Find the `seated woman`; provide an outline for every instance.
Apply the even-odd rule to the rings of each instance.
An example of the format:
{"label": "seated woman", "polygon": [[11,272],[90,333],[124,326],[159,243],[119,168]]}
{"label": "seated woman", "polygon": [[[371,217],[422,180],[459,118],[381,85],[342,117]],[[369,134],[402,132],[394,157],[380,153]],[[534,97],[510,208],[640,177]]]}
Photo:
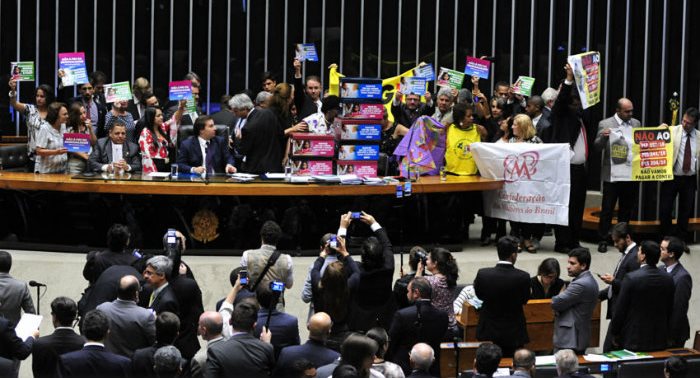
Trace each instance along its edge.
{"label": "seated woman", "polygon": [[65,123],[68,121],[68,111],[65,104],[58,102],[53,102],[48,108],[45,120],[47,123],[42,125],[37,136],[36,143],[36,164],[33,170],[37,173],[64,173],[67,168],[67,150],[64,146],[63,141],[63,135],[66,129]]}
{"label": "seated woman", "polygon": [[169,155],[170,149],[174,149],[177,139],[177,133],[180,122],[186,106],[186,100],[181,100],[178,109],[170,120],[164,122],[163,117],[163,113],[160,109],[151,107],[146,109],[140,126],[143,128],[139,137],[138,143],[141,153],[143,174],[148,174],[154,172],[167,172],[169,168],[168,164],[175,159]]}
{"label": "seated woman", "polygon": [[538,268],[537,276],[531,277],[531,299],[550,299],[565,289],[565,282],[560,277],[560,266],[558,261],[554,258],[546,258],[541,263]]}
{"label": "seated woman", "polygon": [[[66,131],[68,133],[75,133],[88,135],[90,138],[90,144],[92,147],[96,143],[97,139],[92,126],[91,120],[88,118],[86,110],[82,103],[76,102],[70,106]],[[71,174],[79,174],[87,170],[87,162],[89,157],[89,153],[79,152],[69,152],[68,167],[68,172]]]}
{"label": "seated woman", "polygon": [[441,248],[434,248],[427,257],[425,268],[422,261],[418,264],[418,270],[415,277],[419,277],[424,275],[424,268],[428,270],[433,275],[424,277],[430,282],[432,289],[431,303],[436,308],[446,312],[448,315],[449,324],[448,333],[452,331],[453,335],[457,335],[457,325],[453,305],[453,293],[459,274],[459,270],[456,261],[452,255],[447,249]]}

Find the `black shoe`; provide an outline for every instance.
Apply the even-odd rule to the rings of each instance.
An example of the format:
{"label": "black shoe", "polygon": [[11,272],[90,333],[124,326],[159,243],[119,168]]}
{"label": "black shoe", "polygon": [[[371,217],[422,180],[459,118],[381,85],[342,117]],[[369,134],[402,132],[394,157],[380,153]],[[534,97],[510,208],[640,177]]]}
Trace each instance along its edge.
{"label": "black shoe", "polygon": [[605,241],[600,241],[598,247],[598,252],[602,253],[606,253],[607,251],[607,242]]}
{"label": "black shoe", "polygon": [[570,248],[566,247],[555,246],[554,249],[555,252],[566,254],[568,255],[569,251],[570,253]]}

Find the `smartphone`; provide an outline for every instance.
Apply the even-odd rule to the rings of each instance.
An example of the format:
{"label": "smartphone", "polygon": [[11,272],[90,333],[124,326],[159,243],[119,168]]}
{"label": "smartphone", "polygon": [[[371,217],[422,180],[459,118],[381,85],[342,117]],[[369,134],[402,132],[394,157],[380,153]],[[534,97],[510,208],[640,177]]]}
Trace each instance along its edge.
{"label": "smartphone", "polygon": [[239,272],[239,276],[240,284],[243,285],[247,285],[248,283],[248,274],[247,270],[242,270]]}
{"label": "smartphone", "polygon": [[334,249],[337,249],[337,237],[336,235],[332,235],[329,240],[329,246]]}
{"label": "smartphone", "polygon": [[274,292],[283,292],[284,290],[284,283],[280,281],[272,281],[270,284],[270,289]]}
{"label": "smartphone", "polygon": [[352,212],[351,215],[351,219],[360,219],[361,215],[361,212]]}
{"label": "smartphone", "polygon": [[474,96],[473,99],[473,101],[475,104],[479,102],[479,98],[478,96]]}

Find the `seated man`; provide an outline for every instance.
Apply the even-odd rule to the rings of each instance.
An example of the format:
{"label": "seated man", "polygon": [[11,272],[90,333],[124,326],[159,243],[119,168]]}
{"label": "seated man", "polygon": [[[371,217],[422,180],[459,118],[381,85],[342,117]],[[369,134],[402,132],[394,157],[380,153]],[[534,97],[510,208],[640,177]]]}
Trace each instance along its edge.
{"label": "seated man", "polygon": [[202,174],[206,172],[207,174],[220,173],[235,173],[234,160],[228,148],[228,141],[225,141],[223,137],[216,136],[216,130],[213,119],[208,116],[199,116],[194,124],[194,129],[195,135],[183,141],[178,152],[177,163],[181,172]]}
{"label": "seated man", "polygon": [[100,138],[95,145],[88,159],[88,170],[96,172],[111,172],[114,170],[136,173],[141,171],[141,159],[139,147],[136,144],[126,140],[126,126],[118,121],[113,124],[108,137]]}

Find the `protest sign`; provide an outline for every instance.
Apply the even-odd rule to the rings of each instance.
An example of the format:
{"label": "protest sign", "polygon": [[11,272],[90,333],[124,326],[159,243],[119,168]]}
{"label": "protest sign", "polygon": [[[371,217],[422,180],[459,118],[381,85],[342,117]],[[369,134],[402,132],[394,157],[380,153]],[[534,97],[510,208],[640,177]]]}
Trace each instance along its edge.
{"label": "protest sign", "polygon": [[600,54],[597,52],[589,52],[571,56],[566,59],[573,70],[576,86],[579,93],[583,109],[586,109],[600,102],[600,85],[601,81],[600,74]]}
{"label": "protest sign", "polygon": [[34,62],[32,61],[23,61],[21,62],[11,62],[11,79],[17,81],[35,81]]}
{"label": "protest sign", "polygon": [[488,79],[489,77],[490,66],[491,62],[487,60],[468,56],[466,59],[466,63],[464,73],[468,76],[476,76],[482,79]]}
{"label": "protest sign", "polygon": [[132,96],[130,87],[129,82],[117,82],[119,83],[105,84],[104,86],[105,98],[107,103],[112,103],[118,101],[128,101],[132,99]]}
{"label": "protest sign", "polygon": [[184,99],[186,100],[192,98],[192,88],[191,81],[187,80],[182,81],[174,81],[169,83],[169,99],[172,101],[179,101]]}
{"label": "protest sign", "polygon": [[486,178],[504,180],[503,189],[483,192],[485,216],[526,223],[544,223],[562,225],[568,225],[568,214],[570,183],[570,144],[544,144],[514,143],[506,144],[477,142],[470,145],[470,149],[478,167],[481,176]]}
{"label": "protest sign", "polygon": [[297,44],[296,47],[295,58],[301,61],[311,61],[315,62],[319,61],[317,52],[314,43],[309,43],[305,44]]}
{"label": "protest sign", "polygon": [[535,79],[534,78],[525,76],[520,76],[513,85],[513,93],[522,95],[530,98]]}
{"label": "protest sign", "polygon": [[426,91],[426,85],[427,81],[425,77],[412,77],[402,78],[400,85],[400,89],[401,93],[405,95],[412,94],[423,96]]}
{"label": "protest sign", "polygon": [[76,152],[89,153],[91,145],[90,135],[82,133],[63,133],[63,146],[70,152]]}
{"label": "protest sign", "polygon": [[424,64],[426,65],[419,66],[413,69],[413,76],[415,77],[419,77],[424,78],[428,81],[432,81],[435,80],[435,73],[434,68],[432,64]]}
{"label": "protest sign", "polygon": [[59,67],[59,71],[62,75],[61,80],[63,86],[81,85],[89,82],[85,61],[85,54],[82,52],[76,52],[72,53],[58,53]]}
{"label": "protest sign", "polygon": [[[633,136],[632,155],[632,181],[664,181],[673,179],[673,143],[679,141],[673,141],[671,137],[673,128],[664,127],[649,127],[645,128],[635,128],[632,132]],[[681,132],[676,134],[680,136]]]}
{"label": "protest sign", "polygon": [[457,89],[461,89],[465,74],[461,72],[452,70],[441,66],[436,85],[438,86],[452,88]]}

